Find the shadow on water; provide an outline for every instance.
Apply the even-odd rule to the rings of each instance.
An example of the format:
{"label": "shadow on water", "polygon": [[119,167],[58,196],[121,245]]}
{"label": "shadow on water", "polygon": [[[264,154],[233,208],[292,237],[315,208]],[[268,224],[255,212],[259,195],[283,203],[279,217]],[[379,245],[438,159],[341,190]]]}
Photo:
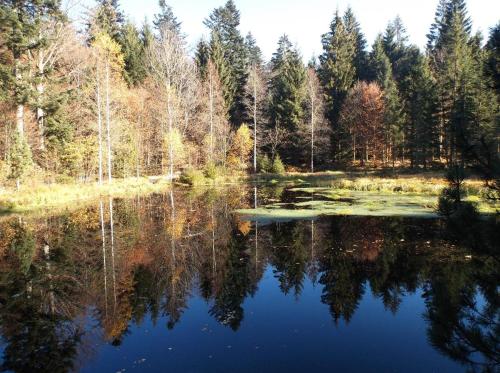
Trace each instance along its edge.
{"label": "shadow on water", "polygon": [[[472,371],[497,371],[500,367],[500,297],[499,226],[495,219],[461,222],[395,217],[354,217],[340,216],[282,222],[245,220],[232,211],[257,207],[263,201],[290,202],[288,192],[271,188],[241,188],[173,193],[126,200],[103,200],[97,205],[61,216],[33,219],[27,217],[4,220],[0,223],[0,326],[3,353],[1,370],[23,372],[55,372],[83,369],[100,354],[101,346],[118,346],[137,336],[130,332],[150,320],[154,328],[174,330],[189,312],[192,299],[199,299],[207,305],[206,315],[222,327],[239,333],[248,318],[244,304],[271,285],[265,274],[270,273],[280,292],[297,300],[307,297],[310,308],[325,305],[334,324],[349,326],[369,292],[382,303],[386,312],[396,315],[409,297],[421,293],[425,311],[411,313],[410,322],[423,323],[428,343],[443,356]],[[308,298],[311,287],[320,289],[320,299]],[[272,312],[274,305],[272,301],[266,305]],[[313,356],[301,356],[306,361]]]}

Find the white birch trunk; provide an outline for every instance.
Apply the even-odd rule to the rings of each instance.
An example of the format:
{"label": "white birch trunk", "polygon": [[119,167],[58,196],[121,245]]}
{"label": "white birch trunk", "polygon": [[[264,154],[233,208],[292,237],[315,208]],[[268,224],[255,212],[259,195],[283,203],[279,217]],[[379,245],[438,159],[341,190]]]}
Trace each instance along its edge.
{"label": "white birch trunk", "polygon": [[106,61],[106,117],[107,139],[107,154],[108,176],[108,182],[111,183],[112,181],[112,161],[110,129],[110,108],[109,85],[109,61]]}

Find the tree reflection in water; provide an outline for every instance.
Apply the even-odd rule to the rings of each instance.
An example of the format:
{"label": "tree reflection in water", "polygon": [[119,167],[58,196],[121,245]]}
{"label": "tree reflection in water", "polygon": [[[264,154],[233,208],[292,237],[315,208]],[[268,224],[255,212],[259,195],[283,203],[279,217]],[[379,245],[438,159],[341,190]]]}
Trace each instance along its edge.
{"label": "tree reflection in water", "polygon": [[4,353],[1,370],[51,372],[73,370],[92,353],[85,335],[94,333],[84,321],[89,315],[99,323],[96,327],[110,344],[119,345],[127,335],[130,325],[141,325],[149,316],[155,325],[161,317],[167,317],[167,329],[173,329],[181,320],[190,299],[198,294],[209,304],[209,313],[217,321],[235,331],[245,322],[244,300],[256,295],[265,270],[270,267],[282,293],[300,299],[306,279],[322,288],[321,302],[328,305],[333,321],[349,323],[368,288],[390,312],[397,313],[406,295],[423,289],[429,343],[444,354],[472,370],[494,371],[500,367],[500,299],[498,289],[500,270],[498,253],[499,231],[498,222],[485,220],[463,223],[430,220],[363,217],[336,217],[277,223],[244,221],[230,212],[237,208],[257,207],[260,200],[279,197],[283,191],[236,188],[228,191],[175,192],[128,200],[102,201],[97,205],[61,216],[40,219],[16,218],[4,219],[0,224],[0,322]]}

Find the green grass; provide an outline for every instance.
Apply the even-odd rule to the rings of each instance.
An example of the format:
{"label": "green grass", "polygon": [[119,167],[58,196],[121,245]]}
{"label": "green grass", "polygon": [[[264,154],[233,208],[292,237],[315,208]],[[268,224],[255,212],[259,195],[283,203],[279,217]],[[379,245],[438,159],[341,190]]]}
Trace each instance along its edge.
{"label": "green grass", "polygon": [[0,190],[0,213],[23,213],[37,211],[53,211],[58,209],[77,208],[89,203],[101,197],[127,197],[165,191],[170,187],[170,182],[160,178],[130,178],[128,179],[116,179],[110,184],[105,184],[101,186],[96,183],[78,184],[59,184],[43,185],[23,188],[19,191],[11,190]]}
{"label": "green grass", "polygon": [[[316,174],[287,174],[282,176],[270,175],[259,175],[253,178],[258,182],[269,185],[285,187],[289,191],[298,195],[285,204],[272,201],[258,209],[253,210],[249,209],[235,211],[251,220],[268,220],[299,219],[330,215],[389,216],[428,217],[436,217],[438,197],[448,184],[442,175],[435,173],[378,176],[375,172],[369,173],[353,172],[349,173],[337,172],[327,172]],[[485,199],[486,191],[481,180],[467,180],[464,187],[465,200],[475,203],[480,213],[488,214],[497,212],[500,208],[498,204],[493,204]]]}

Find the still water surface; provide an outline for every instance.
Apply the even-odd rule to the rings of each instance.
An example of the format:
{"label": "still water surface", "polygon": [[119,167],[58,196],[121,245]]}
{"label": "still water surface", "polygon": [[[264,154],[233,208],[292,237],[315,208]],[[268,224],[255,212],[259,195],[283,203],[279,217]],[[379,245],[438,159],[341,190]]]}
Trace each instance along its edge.
{"label": "still water surface", "polygon": [[[21,372],[59,372],[70,371],[97,372],[326,372],[430,372],[499,371],[500,367],[500,264],[498,255],[499,223],[471,220],[458,225],[434,219],[367,217],[324,217],[294,221],[249,220],[232,212],[255,207],[254,189],[241,187],[229,190],[170,193],[126,200],[103,200],[90,207],[49,217],[16,217],[0,220],[0,334],[1,370]],[[258,204],[278,198],[279,191],[261,189],[257,195]]]}

